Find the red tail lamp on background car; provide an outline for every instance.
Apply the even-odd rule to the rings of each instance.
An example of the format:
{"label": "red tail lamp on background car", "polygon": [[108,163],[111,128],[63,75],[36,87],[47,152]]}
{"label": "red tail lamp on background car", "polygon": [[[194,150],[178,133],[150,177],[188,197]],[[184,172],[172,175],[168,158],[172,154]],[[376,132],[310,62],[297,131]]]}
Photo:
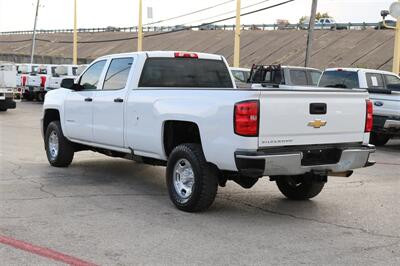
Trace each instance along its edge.
{"label": "red tail lamp on background car", "polygon": [[43,88],[45,87],[46,79],[47,79],[46,76],[41,76],[40,79],[40,87]]}
{"label": "red tail lamp on background car", "polygon": [[234,113],[234,126],[235,134],[243,136],[254,137],[258,136],[259,130],[259,101],[255,100],[248,101],[240,102],[235,104]]}

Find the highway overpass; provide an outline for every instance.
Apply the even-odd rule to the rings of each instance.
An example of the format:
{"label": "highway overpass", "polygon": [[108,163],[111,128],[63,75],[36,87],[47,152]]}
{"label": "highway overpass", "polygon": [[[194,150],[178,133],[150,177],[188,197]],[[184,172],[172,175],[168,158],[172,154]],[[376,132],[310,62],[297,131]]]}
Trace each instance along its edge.
{"label": "highway overpass", "polygon": [[[337,67],[359,67],[390,70],[392,65],[394,31],[388,30],[378,30],[369,29],[365,30],[316,30],[311,62],[311,66],[318,68]],[[242,32],[241,49],[241,66],[248,67],[254,63],[259,64],[279,64],[300,66],[304,64],[306,37],[307,31],[291,30],[247,30]],[[144,50],[186,50],[222,54],[232,63],[233,57],[233,45],[234,31],[184,31],[145,38],[144,43]],[[41,63],[69,63],[72,56],[72,34],[66,33],[56,33],[52,34],[38,34],[37,38],[41,40],[36,43],[36,62]],[[93,43],[80,43],[78,52],[81,63],[89,62],[97,57],[107,54],[114,53],[132,52],[136,50],[136,38],[124,41]],[[31,44],[29,40],[31,35],[0,35],[0,60],[6,60],[20,62],[28,62]],[[99,33],[79,33],[79,41],[85,42],[115,39],[134,38],[137,33],[125,32],[103,32]],[[146,33],[147,36],[155,33]]]}

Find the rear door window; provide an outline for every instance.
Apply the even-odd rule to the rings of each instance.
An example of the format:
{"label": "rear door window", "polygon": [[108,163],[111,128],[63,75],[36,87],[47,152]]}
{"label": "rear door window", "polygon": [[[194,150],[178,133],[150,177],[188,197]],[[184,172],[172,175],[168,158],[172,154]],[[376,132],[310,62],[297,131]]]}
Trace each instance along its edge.
{"label": "rear door window", "polygon": [[293,85],[308,85],[307,76],[306,71],[304,70],[290,70],[290,75],[291,81]]}
{"label": "rear door window", "polygon": [[319,87],[340,88],[349,88],[347,89],[359,88],[358,73],[359,72],[353,71],[325,71],[322,75],[320,81],[318,85]]}
{"label": "rear door window", "polygon": [[223,60],[194,59],[190,58],[148,58],[145,63],[139,83],[139,87],[176,87],[181,88],[185,87],[192,88],[233,88],[233,85],[230,73]]}
{"label": "rear door window", "polygon": [[384,84],[382,75],[381,74],[373,73],[368,73],[366,74],[367,84],[368,88],[377,89],[381,88],[382,89],[384,88]]}
{"label": "rear door window", "polygon": [[124,89],[126,85],[129,75],[131,67],[133,62],[133,58],[120,58],[116,59],[113,59],[111,62],[107,72],[106,77],[104,81],[103,90],[117,90]]}

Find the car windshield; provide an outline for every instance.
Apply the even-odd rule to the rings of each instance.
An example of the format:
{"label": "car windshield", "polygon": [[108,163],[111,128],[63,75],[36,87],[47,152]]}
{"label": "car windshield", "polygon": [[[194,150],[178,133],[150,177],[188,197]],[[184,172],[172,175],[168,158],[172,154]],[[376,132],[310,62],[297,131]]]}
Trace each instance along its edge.
{"label": "car windshield", "polygon": [[355,88],[359,88],[358,73],[354,71],[325,71],[322,75],[318,85],[320,87],[342,88],[346,88],[350,89]]}

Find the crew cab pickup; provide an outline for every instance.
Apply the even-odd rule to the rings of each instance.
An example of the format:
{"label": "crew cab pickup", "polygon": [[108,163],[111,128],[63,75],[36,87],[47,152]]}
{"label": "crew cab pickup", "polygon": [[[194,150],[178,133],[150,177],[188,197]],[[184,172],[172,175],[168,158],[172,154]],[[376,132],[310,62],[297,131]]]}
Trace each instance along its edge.
{"label": "crew cab pickup", "polygon": [[58,89],[61,87],[61,83],[63,79],[67,78],[71,78],[74,79],[78,76],[84,71],[87,66],[85,65],[60,65],[55,68],[55,73],[51,76],[49,77],[46,89],[46,92],[51,90]]}
{"label": "crew cab pickup", "polygon": [[324,89],[307,87],[296,87],[282,89],[277,85],[246,89],[237,89],[225,59],[220,55],[186,52],[159,52],[153,51],[105,56],[94,61],[75,82],[71,79],[63,79],[62,88],[48,92],[43,107],[42,127],[45,151],[50,165],[57,167],[67,167],[72,161],[76,151],[89,150],[146,163],[166,166],[167,187],[172,202],[180,209],[186,211],[199,211],[208,208],[214,201],[218,186],[224,186],[229,179],[246,188],[251,188],[262,176],[269,176],[285,196],[292,199],[309,199],[319,194],[327,180],[327,176],[351,176],[352,170],[374,164],[368,160],[371,153],[375,151],[374,146],[368,144],[372,121],[372,105],[365,90]]}
{"label": "crew cab pickup", "polygon": [[373,123],[373,129],[371,135],[371,143],[377,145],[385,145],[391,138],[400,137],[400,77],[391,72],[378,70],[357,68],[332,68],[324,71],[319,83],[319,87],[331,87],[352,89],[353,88],[362,88],[368,90],[370,94],[370,97],[374,104]]}

